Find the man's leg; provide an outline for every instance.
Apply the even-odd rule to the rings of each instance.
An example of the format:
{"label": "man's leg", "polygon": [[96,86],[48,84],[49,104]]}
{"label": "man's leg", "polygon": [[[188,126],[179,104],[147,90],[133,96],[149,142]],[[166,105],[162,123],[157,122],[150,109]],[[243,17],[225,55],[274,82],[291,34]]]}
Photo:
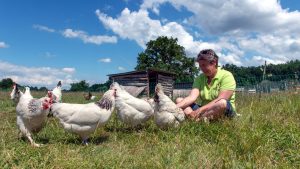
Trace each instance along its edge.
{"label": "man's leg", "polygon": [[215,120],[220,118],[224,116],[226,111],[227,105],[227,100],[223,99],[222,99],[218,101],[212,106],[213,107],[202,114],[200,116],[198,120],[200,120],[206,118],[210,120]]}

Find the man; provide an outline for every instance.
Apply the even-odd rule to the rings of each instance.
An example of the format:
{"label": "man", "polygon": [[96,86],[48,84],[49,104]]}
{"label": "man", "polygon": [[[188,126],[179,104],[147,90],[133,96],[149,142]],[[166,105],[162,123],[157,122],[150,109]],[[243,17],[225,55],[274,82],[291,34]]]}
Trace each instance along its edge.
{"label": "man", "polygon": [[[182,98],[176,98],[177,107],[182,108],[187,116],[198,121],[203,119],[207,119],[212,120],[218,119],[224,116],[231,117],[235,116],[235,93],[236,83],[232,73],[218,67],[218,57],[214,51],[210,49],[207,49],[200,51],[197,57],[197,61],[200,69],[203,73],[199,76],[195,78],[192,89],[188,97]],[[198,98],[200,102],[200,106],[195,103]]]}

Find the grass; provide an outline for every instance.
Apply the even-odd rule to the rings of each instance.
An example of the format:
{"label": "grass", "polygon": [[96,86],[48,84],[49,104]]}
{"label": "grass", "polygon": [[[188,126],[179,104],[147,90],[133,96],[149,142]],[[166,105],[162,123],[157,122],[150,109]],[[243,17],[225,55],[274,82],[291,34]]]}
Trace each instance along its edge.
{"label": "grass", "polygon": [[[45,144],[40,148],[34,148],[26,141],[17,139],[17,132],[15,106],[9,98],[9,92],[0,92],[0,168],[300,168],[300,94],[282,93],[260,95],[237,94],[237,109],[242,116],[231,120],[227,119],[208,124],[187,121],[179,128],[166,131],[159,130],[151,120],[139,130],[131,130],[118,121],[114,113],[108,124],[104,127],[97,129],[91,138],[89,146],[82,146],[80,139],[76,136],[65,132],[55,118],[49,118],[45,127],[42,131],[34,136],[35,142]],[[81,93],[63,93],[63,102],[86,103]],[[32,93],[38,98],[46,93]]]}

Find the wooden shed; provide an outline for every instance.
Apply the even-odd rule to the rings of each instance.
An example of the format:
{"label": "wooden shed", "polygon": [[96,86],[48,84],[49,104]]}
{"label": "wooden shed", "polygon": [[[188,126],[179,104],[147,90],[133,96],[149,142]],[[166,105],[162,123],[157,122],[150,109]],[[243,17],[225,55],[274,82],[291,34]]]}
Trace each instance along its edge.
{"label": "wooden shed", "polygon": [[135,71],[127,72],[116,74],[109,74],[109,79],[113,82],[117,82],[121,85],[130,93],[135,96],[136,96],[140,95],[149,97],[153,96],[153,95],[155,91],[155,87],[157,83],[161,83],[163,87],[165,94],[169,96],[170,97],[172,97],[173,93],[174,83],[176,74],[174,73],[169,72],[161,70],[150,68],[144,71]]}

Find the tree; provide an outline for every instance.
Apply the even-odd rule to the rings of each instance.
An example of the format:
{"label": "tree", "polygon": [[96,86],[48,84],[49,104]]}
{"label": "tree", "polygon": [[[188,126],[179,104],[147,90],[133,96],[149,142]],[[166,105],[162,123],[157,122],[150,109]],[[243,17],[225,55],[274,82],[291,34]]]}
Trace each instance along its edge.
{"label": "tree", "polygon": [[89,84],[84,80],[83,80],[78,83],[73,83],[69,84],[71,85],[70,91],[84,91],[88,90],[89,86]]}
{"label": "tree", "polygon": [[[230,71],[234,76],[238,85],[241,86],[258,84],[259,83],[263,80],[263,72],[262,70],[264,65],[255,67],[254,66],[248,67],[238,67],[235,65],[231,64],[227,64],[223,66],[223,68]],[[288,62],[287,63],[274,65],[275,64],[268,64],[266,67],[266,72],[267,76],[269,74],[270,76],[266,78],[268,79],[266,80],[275,81],[281,81],[289,79],[297,79],[297,76],[300,75],[300,61],[298,60],[292,60]]]}
{"label": "tree", "polygon": [[139,54],[137,61],[137,65],[134,70],[145,70],[148,68],[154,68],[175,73],[177,82],[181,82],[192,81],[194,77],[198,72],[198,70],[195,66],[194,59],[186,57],[185,51],[184,47],[177,44],[177,38],[169,38],[164,36],[160,36],[156,40],[152,40],[147,43],[147,47],[145,51]]}
{"label": "tree", "polygon": [[13,80],[10,78],[5,78],[7,79],[2,79],[0,83],[0,88],[5,89],[7,89],[12,88],[13,84]]}
{"label": "tree", "polygon": [[29,87],[31,91],[38,91],[38,87],[35,87],[31,86]]}
{"label": "tree", "polygon": [[40,86],[39,91],[47,91],[49,90],[45,87],[41,87]]}
{"label": "tree", "polygon": [[92,91],[97,92],[102,91],[103,92],[108,90],[109,89],[112,82],[109,80],[104,83],[102,84],[93,84],[93,85],[89,87],[89,91]]}

